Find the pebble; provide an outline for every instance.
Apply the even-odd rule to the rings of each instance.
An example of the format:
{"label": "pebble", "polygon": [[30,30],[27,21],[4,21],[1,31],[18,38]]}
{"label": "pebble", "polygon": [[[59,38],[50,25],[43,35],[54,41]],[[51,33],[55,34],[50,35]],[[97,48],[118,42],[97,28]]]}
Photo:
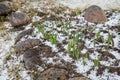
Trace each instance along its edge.
{"label": "pebble", "polygon": [[15,12],[15,14],[14,12],[10,18],[10,22],[13,27],[17,28],[22,26],[31,22],[31,18],[26,14],[23,12]]}
{"label": "pebble", "polygon": [[90,7],[86,9],[85,14],[85,18],[88,22],[97,23],[102,23],[107,21],[107,18],[105,13],[99,6],[94,5],[90,6]]}

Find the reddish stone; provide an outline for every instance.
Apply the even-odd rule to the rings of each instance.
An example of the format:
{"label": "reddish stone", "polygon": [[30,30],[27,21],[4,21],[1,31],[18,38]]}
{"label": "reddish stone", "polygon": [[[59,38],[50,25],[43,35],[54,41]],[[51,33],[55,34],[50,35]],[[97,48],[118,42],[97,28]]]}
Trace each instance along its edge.
{"label": "reddish stone", "polygon": [[75,77],[73,78],[68,79],[71,80],[91,80],[85,77]]}
{"label": "reddish stone", "polygon": [[106,22],[107,21],[107,17],[106,17],[105,13],[99,6],[93,5],[94,6],[90,6],[87,10],[86,8],[85,15],[85,19],[89,22],[95,23],[99,23]]}
{"label": "reddish stone", "polygon": [[17,12],[13,13],[10,19],[10,21],[13,27],[17,27],[16,28],[24,25],[31,22],[31,20],[29,16],[22,12]]}
{"label": "reddish stone", "polygon": [[41,73],[40,74],[37,80],[68,80],[68,76],[67,78],[68,74],[68,73],[65,69],[55,68],[50,68],[46,70]]}
{"label": "reddish stone", "polygon": [[8,12],[9,14],[12,10],[12,7],[10,2],[6,1],[2,2],[0,2],[0,16],[8,15]]}

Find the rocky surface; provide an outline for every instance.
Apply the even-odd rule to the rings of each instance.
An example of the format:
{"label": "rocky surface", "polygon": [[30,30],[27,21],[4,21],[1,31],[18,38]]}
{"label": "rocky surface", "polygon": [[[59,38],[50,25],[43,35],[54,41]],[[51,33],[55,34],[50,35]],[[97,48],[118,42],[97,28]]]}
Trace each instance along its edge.
{"label": "rocky surface", "polygon": [[66,70],[58,68],[50,68],[46,70],[41,73],[40,74],[37,80],[68,80],[68,74]]}
{"label": "rocky surface", "polygon": [[73,78],[68,79],[70,80],[90,80],[90,79],[83,77],[75,77]]}
{"label": "rocky surface", "polygon": [[38,66],[40,66],[42,63],[40,59],[39,52],[39,50],[35,49],[30,49],[26,51],[23,56],[23,59],[25,63],[25,67],[30,70],[36,70]]}
{"label": "rocky surface", "polygon": [[107,18],[105,13],[99,6],[93,5],[91,6],[90,7],[86,9],[85,14],[85,19],[90,22],[96,23],[100,23],[108,21],[107,20]]}
{"label": "rocky surface", "polygon": [[38,45],[41,45],[41,41],[38,39],[28,39],[24,41],[22,41],[20,42],[15,45],[15,50],[18,54],[23,53],[25,53],[23,52]]}
{"label": "rocky surface", "polygon": [[10,22],[12,26],[16,28],[16,27],[20,27],[31,22],[31,20],[29,16],[22,12],[15,12],[15,14],[14,12],[10,18]]}
{"label": "rocky surface", "polygon": [[4,16],[9,14],[12,10],[12,6],[11,2],[6,1],[4,2],[0,2],[0,16]]}
{"label": "rocky surface", "polygon": [[29,29],[27,30],[26,30],[18,34],[15,40],[15,44],[21,40],[21,38],[27,35],[31,35],[33,31],[33,29]]}

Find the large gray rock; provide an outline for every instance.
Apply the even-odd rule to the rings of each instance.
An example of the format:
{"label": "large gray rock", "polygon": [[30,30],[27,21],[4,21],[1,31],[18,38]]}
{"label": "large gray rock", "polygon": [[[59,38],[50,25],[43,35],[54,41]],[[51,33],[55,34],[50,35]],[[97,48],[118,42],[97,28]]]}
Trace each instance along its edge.
{"label": "large gray rock", "polygon": [[4,16],[5,14],[5,16],[9,14],[12,10],[12,6],[11,2],[5,1],[4,2],[0,2],[0,16]]}
{"label": "large gray rock", "polygon": [[16,28],[22,26],[31,22],[31,18],[26,14],[22,12],[15,12],[15,14],[14,12],[10,18],[10,22],[12,25],[12,26]]}
{"label": "large gray rock", "polygon": [[86,9],[85,14],[85,19],[89,22],[95,23],[99,23],[106,22],[107,21],[107,17],[106,17],[105,13],[99,6],[93,5],[94,6],[90,6],[90,7]]}

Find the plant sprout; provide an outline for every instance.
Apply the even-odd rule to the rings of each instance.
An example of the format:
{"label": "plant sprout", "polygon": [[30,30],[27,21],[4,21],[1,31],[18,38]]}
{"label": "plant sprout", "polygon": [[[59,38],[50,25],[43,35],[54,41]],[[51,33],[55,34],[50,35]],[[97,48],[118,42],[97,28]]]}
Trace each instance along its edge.
{"label": "plant sprout", "polygon": [[98,37],[99,39],[101,35],[99,34],[102,32],[98,31],[96,35],[96,38],[94,40],[94,48],[96,44]]}
{"label": "plant sprout", "polygon": [[98,59],[94,59],[94,65],[95,67],[99,66],[100,62],[101,56],[99,56]]}
{"label": "plant sprout", "polygon": [[108,34],[107,45],[105,49],[108,50],[109,49],[111,42],[112,44],[112,48],[114,45],[114,41],[109,31]]}
{"label": "plant sprout", "polygon": [[43,25],[39,24],[37,26],[38,29],[42,34],[46,40],[48,40],[53,44],[57,44],[58,40],[57,42],[57,35],[53,33],[47,33],[45,30]]}
{"label": "plant sprout", "polygon": [[50,40],[52,44],[57,44],[58,40],[57,42],[57,35],[55,34],[50,34],[49,42]]}
{"label": "plant sprout", "polygon": [[82,56],[82,61],[84,66],[86,63],[85,58],[86,57]]}
{"label": "plant sprout", "polygon": [[72,55],[76,60],[78,60],[80,56],[80,52],[79,48],[80,50],[80,45],[78,45],[78,43],[81,37],[82,36],[78,34],[74,34],[74,36],[72,40],[68,43],[68,48],[67,46],[68,52],[68,53]]}

